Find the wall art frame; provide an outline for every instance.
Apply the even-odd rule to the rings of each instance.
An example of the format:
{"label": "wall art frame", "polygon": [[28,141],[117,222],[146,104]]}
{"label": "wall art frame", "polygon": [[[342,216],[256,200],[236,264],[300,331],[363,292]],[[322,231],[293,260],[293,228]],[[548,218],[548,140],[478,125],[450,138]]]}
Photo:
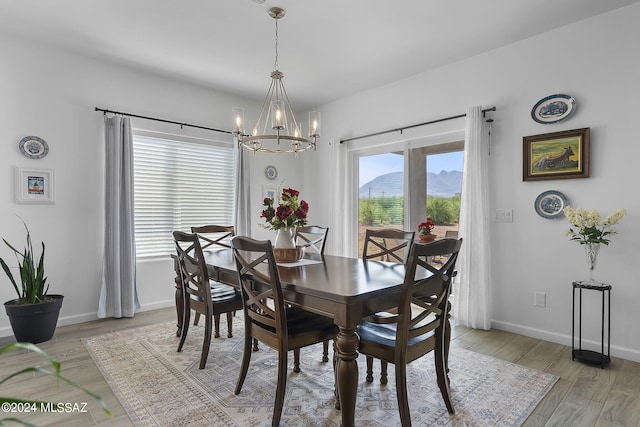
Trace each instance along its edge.
{"label": "wall art frame", "polygon": [[23,168],[15,167],[15,203],[45,204],[51,204],[55,203],[55,171],[52,169],[45,169]]}
{"label": "wall art frame", "polygon": [[589,172],[590,128],[583,128],[523,137],[523,181],[531,181],[558,179],[589,178]]}
{"label": "wall art frame", "polygon": [[263,200],[266,198],[272,198],[277,204],[278,195],[279,197],[278,191],[278,187],[274,186],[263,185]]}

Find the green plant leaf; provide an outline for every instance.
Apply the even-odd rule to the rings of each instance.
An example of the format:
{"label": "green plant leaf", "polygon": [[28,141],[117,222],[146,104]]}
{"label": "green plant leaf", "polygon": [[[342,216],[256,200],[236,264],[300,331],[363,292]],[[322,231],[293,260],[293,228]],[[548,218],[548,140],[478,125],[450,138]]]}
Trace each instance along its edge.
{"label": "green plant leaf", "polygon": [[[61,366],[59,362],[35,345],[30,343],[23,343],[19,342],[10,344],[0,347],[0,354],[19,349],[24,349],[35,352],[44,359],[48,360],[53,368],[53,370],[49,370],[37,367],[30,367],[24,368],[5,377],[0,380],[0,384],[5,382],[14,377],[28,373],[37,373],[54,377],[82,391],[99,402],[103,410],[109,417],[114,417],[101,397],[60,374]],[[0,396],[0,403],[6,402],[23,403],[45,403],[40,401]],[[0,419],[0,426],[5,421],[11,420],[26,425],[32,425],[14,418],[8,419]]]}

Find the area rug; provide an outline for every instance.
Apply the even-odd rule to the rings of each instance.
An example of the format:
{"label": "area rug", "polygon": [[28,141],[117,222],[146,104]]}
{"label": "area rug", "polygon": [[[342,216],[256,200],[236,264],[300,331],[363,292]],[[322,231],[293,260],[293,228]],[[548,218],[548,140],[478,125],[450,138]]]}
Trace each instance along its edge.
{"label": "area rug", "polygon": [[[243,325],[240,314],[234,318],[234,337],[213,339],[205,370],[198,369],[204,326],[191,327],[182,352],[177,354],[178,339],[175,335],[175,324],[169,322],[83,339],[84,345],[136,426],[270,426],[277,375],[277,353],[263,345],[253,354],[249,371],[241,393],[234,395],[243,348]],[[409,364],[407,372],[412,424],[418,426],[520,426],[557,380],[555,376],[452,346],[450,357],[450,374],[452,399],[457,414],[449,415],[436,384],[432,354]],[[335,409],[333,372],[331,363],[321,363],[322,345],[305,348],[301,353],[301,373],[292,373],[293,354],[288,355],[290,366],[281,426],[340,426],[340,411]],[[365,359],[361,356],[358,360],[360,369],[356,413],[356,426],[400,426],[392,365],[389,366],[389,381],[387,385],[379,384],[379,362],[374,365],[375,382],[365,383]]]}

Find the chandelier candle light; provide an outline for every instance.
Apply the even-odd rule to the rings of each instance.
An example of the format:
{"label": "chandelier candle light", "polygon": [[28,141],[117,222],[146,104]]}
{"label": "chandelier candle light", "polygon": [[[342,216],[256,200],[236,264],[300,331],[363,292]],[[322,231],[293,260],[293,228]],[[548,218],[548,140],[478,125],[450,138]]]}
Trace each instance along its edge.
{"label": "chandelier candle light", "polygon": [[244,123],[244,110],[240,107],[233,107],[232,111],[233,119],[233,133],[238,143],[238,147],[257,152],[280,153],[298,153],[312,148],[315,152],[317,139],[320,137],[321,112],[313,111],[309,113],[309,126],[308,139],[302,136],[301,124],[296,119],[283,83],[284,74],[278,68],[278,20],[285,16],[285,10],[274,6],[267,12],[275,21],[275,58],[274,69],[271,73],[271,83],[257,121],[250,131],[249,135],[245,134]]}
{"label": "chandelier candle light", "polygon": [[608,245],[611,240],[607,237],[617,234],[618,232],[612,227],[617,224],[626,213],[626,209],[618,209],[603,219],[597,210],[588,211],[583,209],[575,209],[568,205],[564,210],[565,216],[573,226],[565,233],[574,241],[578,241],[581,245],[585,245],[585,249],[589,271],[589,282],[595,282],[593,275],[595,269],[600,247],[600,244]]}

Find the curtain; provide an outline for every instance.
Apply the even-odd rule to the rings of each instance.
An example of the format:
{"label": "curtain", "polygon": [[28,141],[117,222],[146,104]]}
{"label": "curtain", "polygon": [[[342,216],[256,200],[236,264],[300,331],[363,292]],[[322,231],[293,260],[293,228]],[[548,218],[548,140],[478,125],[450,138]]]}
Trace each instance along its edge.
{"label": "curtain", "polygon": [[350,256],[352,247],[352,239],[347,237],[349,233],[352,215],[351,208],[353,204],[350,200],[351,188],[347,175],[347,149],[346,144],[340,144],[338,140],[333,140],[331,144],[331,164],[333,168],[330,175],[330,185],[332,197],[329,198],[330,207],[329,218],[329,234],[327,238],[327,253],[335,255],[346,256]]}
{"label": "curtain", "polygon": [[105,146],[106,150],[105,181],[106,186],[105,197],[105,222],[104,255],[101,292],[98,311],[98,318],[113,317],[133,317],[136,310],[140,307],[136,288],[136,257],[134,227],[133,162],[132,134],[130,118],[117,115],[111,117],[105,116]]}
{"label": "curtain", "polygon": [[454,319],[458,323],[469,327],[488,330],[491,326],[491,303],[490,274],[491,257],[490,246],[490,217],[488,174],[488,139],[483,128],[481,106],[467,108],[464,153],[464,161],[459,234],[464,239],[457,263],[457,271],[454,310]]}
{"label": "curtain", "polygon": [[236,149],[235,192],[235,210],[234,214],[235,232],[238,235],[251,236],[251,230],[250,193],[250,167],[249,163],[250,159],[245,149]]}

